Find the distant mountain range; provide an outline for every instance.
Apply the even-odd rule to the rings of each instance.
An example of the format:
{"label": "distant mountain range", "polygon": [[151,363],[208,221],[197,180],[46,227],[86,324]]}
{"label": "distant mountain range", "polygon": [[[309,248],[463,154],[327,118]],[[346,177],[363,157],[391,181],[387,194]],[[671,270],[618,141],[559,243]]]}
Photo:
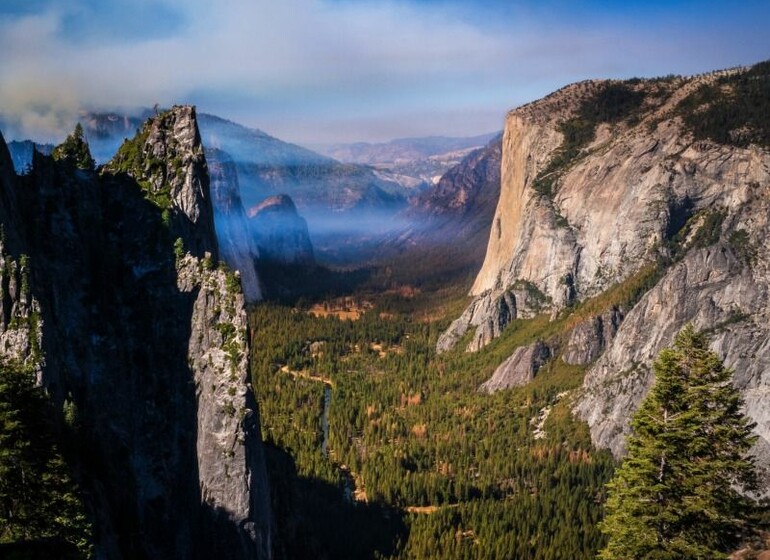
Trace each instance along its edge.
{"label": "distant mountain range", "polygon": [[104,163],[111,159],[124,140],[133,138],[144,122],[155,113],[150,109],[143,109],[133,115],[110,112],[82,112],[79,121],[86,132],[92,155],[98,163]]}
{"label": "distant mountain range", "polygon": [[371,166],[381,178],[399,183],[404,187],[417,192],[437,183],[448,170],[457,165],[471,152],[487,145],[498,133],[490,133],[471,137],[448,137],[438,136],[397,139],[382,143],[363,143],[337,144],[317,147],[318,151],[342,162]]}
{"label": "distant mountain range", "polygon": [[495,132],[471,137],[454,137],[432,136],[428,137],[395,139],[384,143],[369,143],[363,142],[343,144],[336,144],[318,147],[318,151],[342,162],[371,165],[382,164],[398,164],[471,149],[482,147],[500,133]]}
{"label": "distant mountain range", "polygon": [[502,134],[493,137],[486,146],[471,151],[456,165],[443,174],[438,182],[410,199],[410,206],[399,215],[401,228],[381,242],[378,253],[386,259],[394,259],[398,268],[408,271],[402,280],[409,281],[411,276],[419,275],[423,281],[445,282],[448,278],[461,279],[481,267],[489,238],[492,222],[500,192],[500,181]]}
{"label": "distant mountain range", "polygon": [[308,219],[312,233],[314,222],[317,226],[326,221],[329,213],[335,214],[351,212],[380,211],[392,212],[406,204],[405,194],[398,184],[380,179],[367,167],[342,163],[299,146],[279,140],[257,129],[252,129],[212,115],[200,114],[199,123],[204,145],[221,150],[229,154],[235,163],[241,186],[241,193],[246,209],[260,203],[266,198],[280,194],[288,194],[294,201],[300,213]]}
{"label": "distant mountain range", "polygon": [[[499,133],[464,138],[434,137],[400,139],[380,144],[358,143],[326,147],[326,155],[283,141],[255,128],[250,128],[214,115],[198,114],[198,124],[203,145],[227,164],[226,183],[234,182],[237,192],[227,196],[239,197],[245,211],[272,197],[288,195],[307,224],[313,247],[320,261],[339,264],[358,263],[362,254],[386,239],[388,247],[397,247],[398,252],[409,246],[445,239],[449,244],[470,245],[474,249],[463,254],[479,255],[484,248],[499,186],[499,178],[492,177],[493,189],[484,176],[487,160],[492,159],[491,169],[499,165]],[[113,112],[84,112],[80,116],[93,155],[98,163],[108,162],[127,138],[132,138],[155,110],[143,109],[132,115]],[[31,162],[33,149],[50,152],[51,147],[26,141],[8,143],[19,173]],[[231,214],[230,210],[222,209],[216,215],[218,231],[230,231],[232,218],[225,225],[223,216]],[[461,216],[461,228],[448,227],[448,222]]]}

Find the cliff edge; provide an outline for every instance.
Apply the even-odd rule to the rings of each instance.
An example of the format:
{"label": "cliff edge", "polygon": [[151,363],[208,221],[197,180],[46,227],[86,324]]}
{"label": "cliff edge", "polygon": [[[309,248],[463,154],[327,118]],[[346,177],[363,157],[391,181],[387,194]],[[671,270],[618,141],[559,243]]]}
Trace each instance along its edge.
{"label": "cliff edge", "polygon": [[651,361],[687,322],[712,333],[712,346],[735,371],[734,384],[740,389],[759,438],[755,451],[764,457],[770,447],[770,407],[762,401],[770,386],[770,325],[767,302],[770,295],[770,252],[764,240],[770,235],[770,120],[770,63],[693,77],[671,77],[653,80],[589,81],[569,86],[543,99],[510,112],[507,118],[502,149],[501,192],[483,265],[470,292],[475,300],[438,340],[438,351],[447,351],[463,340],[467,351],[477,351],[502,334],[514,320],[545,313],[556,319],[621,285],[637,286],[627,300],[628,308],[612,315],[611,330],[585,324],[573,335],[568,360],[587,358],[590,367],[575,411],[589,422],[594,443],[622,454],[630,416],[652,383]]}

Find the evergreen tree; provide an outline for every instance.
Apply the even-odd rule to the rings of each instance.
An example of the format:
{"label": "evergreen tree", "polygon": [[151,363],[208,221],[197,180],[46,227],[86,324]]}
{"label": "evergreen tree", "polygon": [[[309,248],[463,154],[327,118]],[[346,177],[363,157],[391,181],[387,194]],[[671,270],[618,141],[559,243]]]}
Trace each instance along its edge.
{"label": "evergreen tree", "polygon": [[663,350],[654,364],[655,383],[632,420],[633,435],[628,439],[628,455],[608,486],[607,515],[600,527],[610,540],[600,554],[601,559],[705,559],[726,558],[725,552],[735,545],[753,508],[751,500],[741,495],[738,489],[751,490],[756,482],[753,462],[747,455],[755,439],[751,433],[753,426],[741,413],[742,400],[731,383],[732,372],[724,367],[718,356],[708,350],[708,339],[688,325],[676,338],[673,348]]}
{"label": "evergreen tree", "polygon": [[59,450],[50,417],[52,412],[50,404],[42,389],[35,386],[33,373],[13,364],[0,363],[0,557],[43,557],[33,555],[34,547],[48,541],[59,547],[57,558],[82,558],[91,556],[91,525],[87,518],[77,487]]}
{"label": "evergreen tree", "polygon": [[53,150],[52,157],[57,160],[69,161],[77,167],[81,169],[93,170],[95,166],[95,162],[91,155],[87,142],[86,142],[83,129],[79,122],[75,128],[72,134],[68,135],[64,142]]}

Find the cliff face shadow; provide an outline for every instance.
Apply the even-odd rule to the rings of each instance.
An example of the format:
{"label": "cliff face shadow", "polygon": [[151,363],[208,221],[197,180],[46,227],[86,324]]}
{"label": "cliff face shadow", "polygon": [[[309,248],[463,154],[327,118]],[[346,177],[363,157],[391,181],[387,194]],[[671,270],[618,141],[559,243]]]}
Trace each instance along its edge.
{"label": "cliff face shadow", "polygon": [[276,526],[274,537],[273,555],[276,560],[311,558],[322,560],[366,559],[392,556],[407,539],[408,531],[402,511],[379,503],[363,503],[346,501],[342,488],[317,479],[300,476],[297,472],[295,461],[288,453],[274,446],[265,444],[272,508]]}
{"label": "cliff face shadow", "polygon": [[76,560],[82,557],[77,547],[63,539],[59,538],[29,540],[12,543],[4,543],[0,544],[0,558],[7,560],[48,560],[55,558],[62,560]]}
{"label": "cliff face shadow", "polygon": [[[180,219],[147,200],[138,182],[124,175],[104,175],[67,168],[47,157],[36,156],[33,172],[20,180],[19,199],[26,248],[30,258],[32,294],[38,299],[43,320],[44,382],[59,410],[68,402],[76,420],[68,428],[72,441],[70,456],[93,516],[97,554],[108,558],[207,558],[217,542],[231,542],[231,526],[201,503],[197,458],[197,393],[187,354],[197,290],[185,294],[177,289],[174,241],[179,235],[174,220]],[[212,519],[220,520],[206,531],[203,526]]]}

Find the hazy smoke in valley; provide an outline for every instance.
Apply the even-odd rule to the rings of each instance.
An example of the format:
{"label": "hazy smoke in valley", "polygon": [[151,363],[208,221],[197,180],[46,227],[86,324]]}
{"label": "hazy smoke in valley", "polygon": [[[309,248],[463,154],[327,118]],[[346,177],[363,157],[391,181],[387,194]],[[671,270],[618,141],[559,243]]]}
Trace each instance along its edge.
{"label": "hazy smoke in valley", "polygon": [[334,212],[325,207],[299,209],[299,213],[307,220],[311,239],[317,239],[332,236],[343,238],[347,236],[351,238],[377,236],[411,227],[412,223],[391,209],[377,209],[355,210],[344,212]]}

